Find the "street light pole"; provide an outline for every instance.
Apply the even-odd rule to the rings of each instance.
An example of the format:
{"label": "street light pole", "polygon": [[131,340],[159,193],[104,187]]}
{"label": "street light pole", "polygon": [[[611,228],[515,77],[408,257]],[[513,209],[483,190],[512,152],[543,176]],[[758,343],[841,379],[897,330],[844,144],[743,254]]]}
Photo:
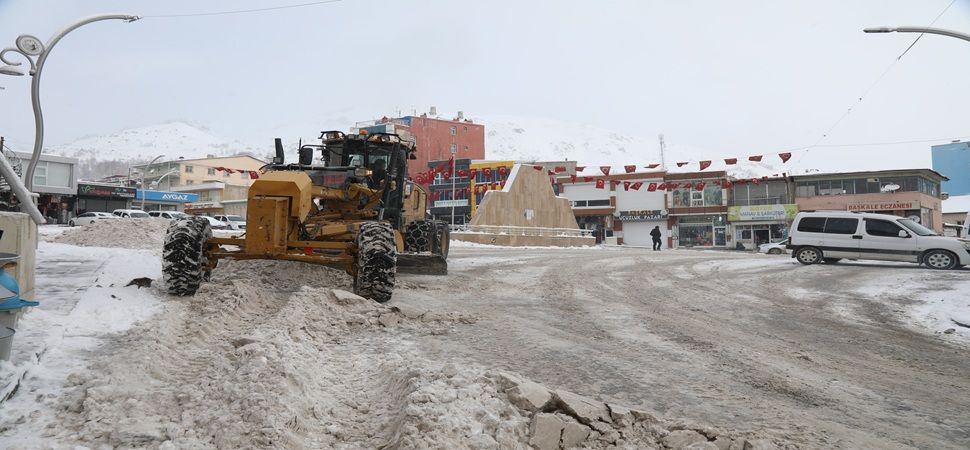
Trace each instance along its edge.
{"label": "street light pole", "polygon": [[141,181],[140,183],[140,187],[142,191],[141,206],[141,210],[144,211],[145,199],[146,195],[145,184],[145,177],[148,172],[150,168],[156,161],[165,155],[158,155],[148,163],[142,173]]}
{"label": "street light pole", "polygon": [[866,33],[889,33],[893,32],[916,33],[936,34],[961,39],[970,42],[970,34],[967,34],[951,30],[945,29],[925,27],[876,27],[874,28],[866,28],[862,31]]}
{"label": "street light pole", "polygon": [[106,20],[123,20],[127,22],[132,22],[140,18],[136,16],[123,14],[107,14],[93,16],[82,19],[66,27],[54,35],[45,45],[36,37],[29,35],[19,35],[16,40],[16,48],[7,48],[0,52],[0,61],[7,65],[0,68],[0,74],[22,76],[24,72],[16,68],[21,62],[8,60],[5,55],[10,52],[19,54],[29,62],[30,68],[29,74],[32,78],[31,89],[31,99],[35,124],[35,136],[33,153],[27,169],[23,175],[26,187],[32,190],[33,182],[33,177],[43,146],[44,131],[43,116],[39,96],[39,85],[43,68],[49,54],[56,44],[68,33],[82,26],[95,22]]}

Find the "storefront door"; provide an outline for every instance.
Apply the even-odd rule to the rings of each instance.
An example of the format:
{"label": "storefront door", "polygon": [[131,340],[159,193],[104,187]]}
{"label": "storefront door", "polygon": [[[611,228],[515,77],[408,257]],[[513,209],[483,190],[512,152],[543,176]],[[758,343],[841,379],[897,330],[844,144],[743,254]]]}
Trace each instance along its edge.
{"label": "storefront door", "polygon": [[726,227],[722,226],[714,227],[714,246],[726,246]]}

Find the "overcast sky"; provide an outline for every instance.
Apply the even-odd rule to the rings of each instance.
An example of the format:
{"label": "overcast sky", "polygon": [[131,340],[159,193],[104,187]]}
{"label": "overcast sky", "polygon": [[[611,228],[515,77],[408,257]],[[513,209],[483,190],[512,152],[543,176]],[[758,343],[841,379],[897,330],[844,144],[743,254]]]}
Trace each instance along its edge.
{"label": "overcast sky", "polygon": [[[74,31],[50,55],[41,87],[49,144],[65,143],[77,137],[179,119],[208,126],[218,133],[251,142],[271,142],[273,135],[300,129],[346,128],[350,122],[435,106],[440,110],[484,117],[491,115],[542,117],[597,126],[630,135],[652,137],[662,132],[672,144],[711,150],[712,156],[780,151],[814,144],[850,106],[854,110],[822,144],[866,143],[970,136],[970,42],[926,35],[861,102],[856,101],[917,35],[910,34],[865,35],[863,27],[887,25],[928,25],[951,0],[579,1],[345,0],[331,4],[248,14],[175,18],[150,18],[154,15],[243,9],[298,3],[302,1],[104,1],[0,0],[0,47],[12,45],[17,34],[31,33],[46,41],[60,26],[94,13],[123,12],[147,17],[135,23],[103,22]],[[22,150],[30,147],[33,134],[28,78],[0,77],[0,131]],[[918,153],[928,161],[928,143],[839,149],[836,156],[857,161]],[[970,0],[957,0],[935,25],[970,32]]]}

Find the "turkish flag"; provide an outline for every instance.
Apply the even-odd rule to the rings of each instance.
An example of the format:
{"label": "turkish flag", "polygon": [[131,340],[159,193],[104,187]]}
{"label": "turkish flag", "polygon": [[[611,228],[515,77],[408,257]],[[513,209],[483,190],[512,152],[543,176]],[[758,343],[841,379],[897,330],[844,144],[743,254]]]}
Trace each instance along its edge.
{"label": "turkish flag", "polygon": [[556,174],[556,172],[552,171],[547,171],[547,174],[550,176],[555,176]]}
{"label": "turkish flag", "polygon": [[501,177],[505,177],[506,176],[508,172],[508,168],[505,166],[501,166],[498,168],[498,172]]}
{"label": "turkish flag", "polygon": [[603,174],[608,176],[610,173],[611,166],[600,166],[600,169]]}
{"label": "turkish flag", "polygon": [[755,178],[753,178],[752,177],[751,182],[756,185],[760,184],[759,179]]}
{"label": "turkish flag", "polygon": [[623,183],[624,189],[625,191],[629,191],[631,184],[632,183],[628,181],[624,181]]}
{"label": "turkish flag", "polygon": [[504,189],[504,187],[506,183],[505,179],[504,181],[503,179],[499,184],[500,187]]}
{"label": "turkish flag", "polygon": [[785,163],[791,158],[792,154],[789,152],[785,152],[783,153],[779,153],[778,155],[781,159],[783,163]]}
{"label": "turkish flag", "polygon": [[709,167],[712,163],[712,161],[708,160],[704,160],[706,161],[699,161],[700,169],[702,171]]}
{"label": "turkish flag", "polygon": [[762,180],[766,181],[770,178],[766,175],[762,177]]}
{"label": "turkish flag", "polygon": [[662,191],[667,189],[667,187],[666,183],[661,183],[656,186],[656,189]]}
{"label": "turkish flag", "polygon": [[576,166],[576,171],[579,172],[583,172],[585,168],[585,166]]}
{"label": "turkish flag", "polygon": [[600,179],[596,181],[596,185],[595,185],[597,189],[604,189],[605,187],[605,181],[601,179]]}
{"label": "turkish flag", "polygon": [[468,175],[468,171],[464,169],[459,169],[458,172],[458,176],[461,177],[467,177]]}
{"label": "turkish flag", "polygon": [[660,165],[661,164],[653,163],[648,165],[644,167],[648,169],[653,169],[659,167]]}
{"label": "turkish flag", "polygon": [[478,169],[474,168],[470,169],[469,170],[469,176],[473,178],[476,177],[477,173],[478,173]]}
{"label": "turkish flag", "polygon": [[647,189],[648,192],[655,192],[658,188],[658,184],[654,182],[648,184]]}
{"label": "turkish flag", "polygon": [[583,178],[584,183],[585,182],[589,182],[593,181],[593,177],[585,176]]}
{"label": "turkish flag", "polygon": [[702,191],[706,185],[704,182],[698,182],[694,187],[694,189],[697,190]]}
{"label": "turkish flag", "polygon": [[442,164],[437,165],[434,170],[435,173],[441,173],[445,172],[446,168],[446,166],[443,162]]}
{"label": "turkish flag", "polygon": [[732,183],[730,180],[725,180],[723,184],[721,185],[725,188],[731,188],[733,184]]}
{"label": "turkish flag", "polygon": [[539,165],[534,165],[533,168],[538,171],[542,171],[543,170],[543,166]]}
{"label": "turkish flag", "polygon": [[678,162],[676,163],[677,167],[681,167],[688,164],[688,162]]}
{"label": "turkish flag", "polygon": [[483,174],[485,178],[491,178],[492,176],[492,169],[490,168],[484,168],[483,170]]}
{"label": "turkish flag", "polygon": [[573,174],[569,176],[572,183],[575,183],[577,178],[577,175]]}
{"label": "turkish flag", "polygon": [[724,160],[726,165],[733,165],[737,164],[738,159],[736,158],[727,158],[725,159]]}
{"label": "turkish flag", "polygon": [[736,180],[734,183],[738,185],[742,185],[746,183],[747,180],[743,179],[738,179],[740,180]]}
{"label": "turkish flag", "polygon": [[762,155],[756,155],[754,156],[749,156],[748,160],[751,161],[760,162],[762,159]]}
{"label": "turkish flag", "polygon": [[555,173],[559,173],[566,172],[566,170],[567,170],[565,166],[557,166],[553,169]]}
{"label": "turkish flag", "polygon": [[677,189],[680,185],[677,183],[667,183],[666,185],[666,189],[668,190]]}
{"label": "turkish flag", "polygon": [[450,172],[445,172],[441,175],[443,175],[443,179],[446,181],[449,181],[451,177],[451,176]]}
{"label": "turkish flag", "polygon": [[636,165],[625,165],[624,168],[625,172],[628,173],[632,173],[636,171]]}
{"label": "turkish flag", "polygon": [[249,171],[249,175],[250,179],[258,179],[259,177],[259,175],[257,171]]}
{"label": "turkish flag", "polygon": [[638,191],[642,186],[644,184],[641,182],[636,182],[631,185],[631,188]]}

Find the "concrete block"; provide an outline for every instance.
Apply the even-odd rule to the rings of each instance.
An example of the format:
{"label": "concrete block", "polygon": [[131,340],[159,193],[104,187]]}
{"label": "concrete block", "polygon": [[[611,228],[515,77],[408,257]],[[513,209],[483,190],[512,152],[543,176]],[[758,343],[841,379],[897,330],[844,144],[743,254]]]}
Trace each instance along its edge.
{"label": "concrete block", "polygon": [[608,423],[612,423],[612,419],[605,403],[598,401],[566,391],[556,391],[555,395],[562,403],[565,409],[580,420],[584,424],[589,425],[594,422],[600,421]]}
{"label": "concrete block", "polygon": [[538,413],[532,420],[530,427],[530,437],[529,444],[540,450],[558,450],[561,436],[565,424],[560,418],[553,414],[543,413]]}
{"label": "concrete block", "polygon": [[540,411],[549,403],[552,398],[552,394],[543,386],[537,383],[526,380],[520,380],[517,384],[508,391],[509,399],[515,406],[530,412]]}
{"label": "concrete block", "polygon": [[566,423],[562,433],[561,444],[562,448],[566,449],[578,446],[584,442],[590,435],[591,430],[587,427],[579,423],[570,421]]}
{"label": "concrete block", "polygon": [[673,431],[662,439],[662,443],[670,449],[678,450],[683,449],[692,444],[702,442],[707,442],[707,438],[694,430],[678,430]]}

